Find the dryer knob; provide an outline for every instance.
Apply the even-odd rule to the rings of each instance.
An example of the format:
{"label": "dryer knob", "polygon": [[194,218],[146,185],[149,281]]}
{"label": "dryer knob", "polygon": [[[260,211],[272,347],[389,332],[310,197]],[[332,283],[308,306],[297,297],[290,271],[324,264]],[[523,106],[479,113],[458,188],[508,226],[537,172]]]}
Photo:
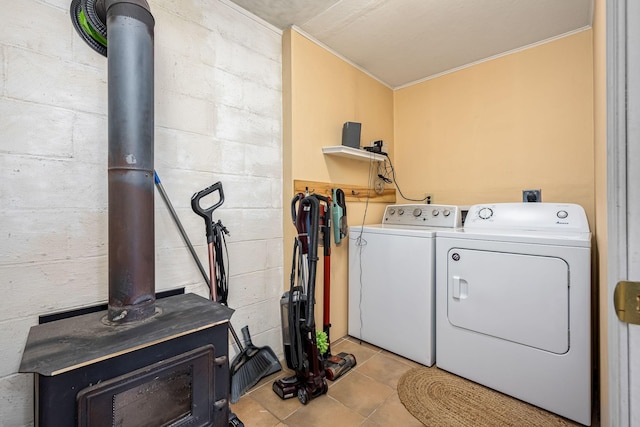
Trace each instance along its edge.
{"label": "dryer knob", "polygon": [[390,208],[388,211],[390,215],[394,215],[395,214],[395,210],[394,208]]}
{"label": "dryer knob", "polygon": [[404,213],[404,209],[400,208],[399,210],[398,208],[398,215],[403,215]]}
{"label": "dryer knob", "polygon": [[564,210],[562,210],[557,212],[557,217],[561,219],[564,219],[568,217],[568,212]]}
{"label": "dryer knob", "polygon": [[414,208],[413,215],[415,217],[420,217],[422,214],[422,210],[420,208],[416,208],[415,210]]}
{"label": "dryer knob", "polygon": [[493,214],[493,212],[491,208],[486,208],[486,207],[480,209],[478,214],[481,219],[485,220],[491,218]]}
{"label": "dryer knob", "polygon": [[443,212],[443,216],[448,217],[450,214],[450,210],[446,209]]}
{"label": "dryer knob", "polygon": [[432,211],[432,215],[435,217],[437,217],[439,214],[440,213],[439,210],[435,209]]}

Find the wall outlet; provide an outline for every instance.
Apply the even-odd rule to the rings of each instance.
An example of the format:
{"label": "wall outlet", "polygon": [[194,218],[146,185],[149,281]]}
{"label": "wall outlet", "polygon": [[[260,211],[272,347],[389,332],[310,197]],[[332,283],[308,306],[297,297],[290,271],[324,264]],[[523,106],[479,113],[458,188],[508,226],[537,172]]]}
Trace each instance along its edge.
{"label": "wall outlet", "polygon": [[523,190],[523,202],[541,202],[541,191],[542,190],[539,189],[535,190]]}
{"label": "wall outlet", "polygon": [[433,202],[433,195],[431,194],[425,194],[425,197],[424,202],[427,204],[432,204]]}

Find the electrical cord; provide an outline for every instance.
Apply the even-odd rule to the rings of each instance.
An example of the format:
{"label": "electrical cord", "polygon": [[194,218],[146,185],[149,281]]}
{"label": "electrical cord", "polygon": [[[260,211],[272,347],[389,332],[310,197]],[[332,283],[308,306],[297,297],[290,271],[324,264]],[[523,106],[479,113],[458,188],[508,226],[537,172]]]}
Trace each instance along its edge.
{"label": "electrical cord", "polygon": [[227,269],[229,258],[225,235],[229,235],[229,231],[222,223],[220,219],[217,222],[212,224],[213,231],[212,235],[215,255],[214,261],[216,265],[215,274],[215,283],[210,284],[217,287],[218,302],[227,306],[228,290],[228,280]]}
{"label": "electrical cord", "polygon": [[[363,276],[362,255],[363,247],[367,245],[367,241],[363,237],[364,228],[370,199],[370,193],[371,189],[374,185],[374,181],[377,179],[387,184],[394,183],[400,194],[405,200],[419,202],[428,200],[428,196],[422,199],[415,199],[407,198],[402,192],[398,184],[395,173],[395,169],[387,153],[381,153],[388,158],[383,162],[377,162],[377,169],[374,175],[374,160],[370,159],[368,180],[365,207],[359,234],[354,238],[356,246],[358,247],[359,267],[359,285],[360,283],[358,304],[359,312],[359,329],[360,341],[362,341],[363,313],[362,315],[363,285]],[[387,159],[389,162],[389,167],[387,167]]]}
{"label": "electrical cord", "polygon": [[358,248],[359,274],[359,298],[358,302],[359,320],[359,330],[360,342],[362,342],[362,327],[363,323],[362,312],[363,286],[362,250],[367,244],[366,240],[363,237],[364,227],[369,204],[371,188],[374,180],[373,175],[373,159],[370,159],[369,170],[369,174],[367,186],[367,190],[364,213],[363,214],[360,230],[358,236],[354,239],[355,243]]}
{"label": "electrical cord", "polygon": [[[398,184],[395,173],[395,169],[387,153],[381,153],[388,158],[383,162],[377,162],[377,169],[374,175],[374,160],[370,159],[366,199],[364,212],[360,229],[358,236],[354,239],[355,243],[358,248],[359,274],[359,298],[358,302],[359,314],[359,329],[360,341],[362,341],[363,317],[362,308],[363,292],[364,288],[363,283],[363,276],[362,255],[363,247],[367,245],[367,241],[363,237],[364,228],[370,199],[370,193],[371,189],[374,185],[374,181],[377,179],[387,184],[394,183],[400,194],[405,200],[418,202],[428,200],[428,196],[422,199],[415,199],[407,198],[402,192]],[[389,162],[389,167],[387,167],[387,159]]]}
{"label": "electrical cord", "polygon": [[[422,202],[428,200],[430,196],[426,196],[421,199],[415,199],[406,197],[402,192],[398,183],[396,176],[395,169],[387,153],[382,152],[381,154],[387,157],[390,167],[391,175],[397,189],[400,194],[405,200],[417,202]],[[381,178],[387,183],[388,177],[388,173],[385,168],[385,172]],[[385,165],[386,167],[386,159],[385,161]]]}
{"label": "electrical cord", "polygon": [[387,163],[386,160],[383,162],[378,162],[378,169],[377,171],[378,175],[377,175],[380,180],[387,184],[392,184],[393,182],[391,178],[390,179],[391,173],[390,168],[387,167]]}

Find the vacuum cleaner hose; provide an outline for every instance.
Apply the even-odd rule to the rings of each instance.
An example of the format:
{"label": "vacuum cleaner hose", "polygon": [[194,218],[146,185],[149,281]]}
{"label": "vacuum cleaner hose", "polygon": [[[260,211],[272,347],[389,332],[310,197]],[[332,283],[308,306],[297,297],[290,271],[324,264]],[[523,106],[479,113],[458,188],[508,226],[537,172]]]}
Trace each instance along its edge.
{"label": "vacuum cleaner hose", "polygon": [[126,16],[142,21],[152,29],[154,25],[153,18],[151,15],[149,6],[146,0],[72,0],[70,7],[70,14],[73,25],[76,31],[80,36],[90,47],[103,56],[107,57],[107,13],[111,7],[118,4],[122,4],[127,9]]}

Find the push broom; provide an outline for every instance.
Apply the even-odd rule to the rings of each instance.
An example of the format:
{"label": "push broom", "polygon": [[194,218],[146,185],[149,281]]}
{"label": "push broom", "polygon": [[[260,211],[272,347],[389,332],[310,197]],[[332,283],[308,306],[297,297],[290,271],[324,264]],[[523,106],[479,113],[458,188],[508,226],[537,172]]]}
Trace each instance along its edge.
{"label": "push broom", "polygon": [[[244,394],[261,379],[283,369],[276,355],[270,347],[256,347],[252,343],[248,327],[244,327],[242,331],[246,345],[244,347],[231,323],[229,321],[229,329],[239,350],[239,352],[230,364],[231,390],[231,403],[236,403],[240,398]],[[192,207],[195,213],[204,218],[206,222],[210,275],[217,282],[215,257],[220,250],[216,251],[214,246],[222,237],[216,238],[225,231],[222,227],[214,227],[212,216],[213,211],[224,202],[224,195],[221,183],[219,182],[195,194],[192,198]],[[218,301],[218,285],[211,282],[195,251],[193,246],[176,213],[165,191],[158,175],[154,170],[155,183],[180,233],[210,290],[212,300],[226,304],[226,290],[224,294],[224,301]],[[204,197],[217,191],[221,199],[217,203],[210,207],[202,209],[199,201]]]}

